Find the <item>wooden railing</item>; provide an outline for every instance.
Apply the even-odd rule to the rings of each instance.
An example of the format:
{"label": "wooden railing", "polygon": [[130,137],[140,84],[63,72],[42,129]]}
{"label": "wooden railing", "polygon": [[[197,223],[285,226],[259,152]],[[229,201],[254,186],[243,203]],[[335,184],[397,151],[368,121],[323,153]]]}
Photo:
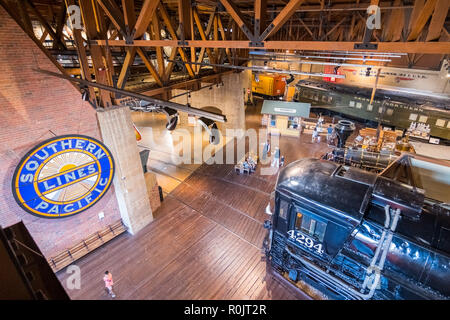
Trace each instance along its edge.
{"label": "wooden railing", "polygon": [[108,226],[104,229],[92,234],[88,237],[72,247],[48,259],[49,264],[55,272],[60,270],[77,260],[84,256],[88,253],[126,231],[126,227],[120,219],[119,221],[113,224]]}

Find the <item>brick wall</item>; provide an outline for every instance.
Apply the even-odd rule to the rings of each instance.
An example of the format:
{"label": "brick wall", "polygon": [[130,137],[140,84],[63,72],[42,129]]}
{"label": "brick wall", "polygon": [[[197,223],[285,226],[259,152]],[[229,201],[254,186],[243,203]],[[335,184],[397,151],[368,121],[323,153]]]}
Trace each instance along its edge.
{"label": "brick wall", "polygon": [[[68,81],[39,74],[31,69],[38,68],[59,72],[55,66],[41,50],[8,15],[0,5],[0,201],[0,225],[6,227],[22,220],[45,256],[49,257],[73,245],[89,235],[120,219],[120,214],[113,186],[99,202],[86,211],[71,217],[52,220],[33,216],[24,211],[16,204],[11,191],[11,179],[16,166],[24,154],[41,141],[54,136],[51,132],[57,135],[70,134],[83,134],[100,139],[95,109],[81,99],[81,95]],[[102,210],[106,217],[99,221],[98,214]]]}

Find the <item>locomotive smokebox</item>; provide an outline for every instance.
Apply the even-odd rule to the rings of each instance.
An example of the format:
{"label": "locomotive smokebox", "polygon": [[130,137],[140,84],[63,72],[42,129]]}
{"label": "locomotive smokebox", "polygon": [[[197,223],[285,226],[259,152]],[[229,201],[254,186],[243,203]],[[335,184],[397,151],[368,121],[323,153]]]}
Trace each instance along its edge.
{"label": "locomotive smokebox", "polygon": [[343,148],[348,138],[353,132],[355,130],[355,126],[353,122],[346,120],[339,120],[335,127],[335,130],[337,134],[338,140],[337,147],[339,148]]}

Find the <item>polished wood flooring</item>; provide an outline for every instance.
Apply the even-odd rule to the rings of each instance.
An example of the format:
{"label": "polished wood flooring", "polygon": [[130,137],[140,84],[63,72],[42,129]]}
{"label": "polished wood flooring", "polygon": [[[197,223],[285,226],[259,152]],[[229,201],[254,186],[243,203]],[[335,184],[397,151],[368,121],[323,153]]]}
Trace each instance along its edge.
{"label": "polished wood flooring", "polygon": [[[261,249],[265,231],[262,225],[266,217],[264,211],[276,181],[277,175],[260,175],[260,168],[252,175],[236,175],[233,165],[203,164],[166,196],[162,205],[155,214],[155,220],[136,235],[123,234],[75,263],[81,268],[81,290],[68,290],[66,284],[69,275],[63,270],[58,273],[58,277],[72,299],[110,299],[105,292],[102,279],[105,269],[113,274],[117,299],[308,299],[305,294],[287,285],[267,269]],[[304,157],[317,157],[327,150],[325,143],[312,144],[310,135],[306,135],[299,138],[281,137],[280,142],[280,149],[285,158],[286,164]],[[259,128],[260,111],[256,108],[247,112],[246,119],[247,127]]]}

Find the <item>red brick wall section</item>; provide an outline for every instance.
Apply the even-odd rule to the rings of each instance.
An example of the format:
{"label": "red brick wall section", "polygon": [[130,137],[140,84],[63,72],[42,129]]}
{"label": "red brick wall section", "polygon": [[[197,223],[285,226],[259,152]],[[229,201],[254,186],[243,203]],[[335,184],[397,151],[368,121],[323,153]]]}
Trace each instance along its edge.
{"label": "red brick wall section", "polygon": [[[52,131],[55,135],[72,134],[82,134],[100,139],[95,110],[86,102],[81,99],[81,95],[68,81],[39,74],[32,70],[37,67],[55,72],[59,72],[55,66],[0,5],[0,195],[0,225],[6,227],[22,220],[45,256],[50,257],[75,244],[91,234],[120,219],[120,214],[113,186],[99,202],[86,211],[71,217],[52,220],[33,216],[22,210],[14,200],[11,189],[12,176],[16,166],[24,154],[41,141],[53,137]],[[98,214],[102,210],[106,217],[99,221]]]}

